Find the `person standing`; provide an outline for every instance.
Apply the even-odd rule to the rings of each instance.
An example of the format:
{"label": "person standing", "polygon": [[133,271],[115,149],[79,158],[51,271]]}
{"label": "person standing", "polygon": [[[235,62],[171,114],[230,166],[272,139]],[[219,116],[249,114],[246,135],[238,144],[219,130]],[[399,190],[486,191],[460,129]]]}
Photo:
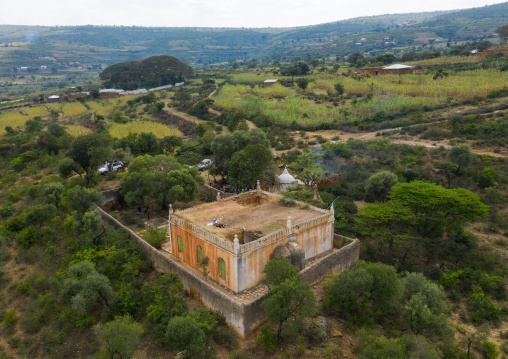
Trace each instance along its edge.
{"label": "person standing", "polygon": [[149,221],[150,211],[147,207],[147,212],[146,210],[147,216],[147,218]]}

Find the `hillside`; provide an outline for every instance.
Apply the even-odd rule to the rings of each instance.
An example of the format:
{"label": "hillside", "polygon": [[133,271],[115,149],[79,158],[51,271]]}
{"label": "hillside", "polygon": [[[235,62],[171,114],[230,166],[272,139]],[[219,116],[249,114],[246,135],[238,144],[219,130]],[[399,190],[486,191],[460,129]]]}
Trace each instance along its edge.
{"label": "hillside", "polygon": [[[298,51],[300,56],[312,50],[314,56],[329,55],[344,55],[357,49],[346,43],[358,40],[358,34],[373,34],[376,40],[388,37],[397,39],[400,44],[410,45],[421,37],[421,32],[431,32],[433,37],[441,37],[448,41],[473,40],[492,33],[496,27],[508,22],[508,3],[466,10],[383,15],[357,18],[318,25],[293,28],[164,28],[93,26],[22,26],[0,25],[0,71],[9,72],[15,66],[33,66],[44,58],[54,59],[49,65],[59,68],[65,68],[69,62],[79,62],[88,66],[95,64],[109,65],[126,61],[139,60],[156,55],[167,54],[178,58],[190,64],[208,64],[253,58],[280,57]],[[385,48],[383,41],[370,43],[370,48]]]}

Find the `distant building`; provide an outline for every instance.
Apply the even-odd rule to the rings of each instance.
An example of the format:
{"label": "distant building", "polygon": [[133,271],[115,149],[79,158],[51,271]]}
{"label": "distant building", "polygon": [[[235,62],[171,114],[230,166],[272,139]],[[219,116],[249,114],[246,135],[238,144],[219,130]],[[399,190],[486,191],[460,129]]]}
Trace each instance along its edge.
{"label": "distant building", "polygon": [[265,79],[263,83],[263,87],[268,87],[272,86],[276,84],[280,84],[282,82],[278,79]]}
{"label": "distant building", "polygon": [[47,97],[44,98],[45,102],[51,103],[60,102],[60,96],[54,95]]}
{"label": "distant building", "polygon": [[406,74],[413,73],[415,67],[407,65],[399,64],[389,65],[391,66],[379,67],[369,67],[361,69],[354,70],[350,70],[350,74],[355,73],[361,75],[365,73],[368,73],[375,76],[375,75],[392,74],[402,75]]}
{"label": "distant building", "polygon": [[120,94],[124,92],[124,90],[122,89],[103,89],[99,91],[99,99],[103,100],[104,99],[114,98],[120,96]]}

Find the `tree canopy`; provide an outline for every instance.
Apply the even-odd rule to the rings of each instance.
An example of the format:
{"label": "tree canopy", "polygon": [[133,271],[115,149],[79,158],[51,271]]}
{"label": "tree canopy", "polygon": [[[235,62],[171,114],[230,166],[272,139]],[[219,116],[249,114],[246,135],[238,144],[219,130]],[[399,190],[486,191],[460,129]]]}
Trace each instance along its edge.
{"label": "tree canopy", "polygon": [[127,90],[132,90],[140,88],[150,88],[157,87],[184,81],[185,79],[194,76],[193,69],[188,65],[171,56],[162,55],[160,56],[153,56],[141,61],[134,61],[124,62],[109,66],[100,74],[100,78],[104,82],[105,86]]}
{"label": "tree canopy", "polygon": [[131,164],[128,172],[121,180],[122,193],[125,197],[128,204],[134,206],[144,206],[151,202],[162,208],[166,208],[171,203],[178,201],[188,202],[195,198],[198,192],[198,182],[204,181],[195,167],[189,168],[178,163],[173,157],[165,155],[160,155],[153,157],[149,155],[145,155],[136,158]]}

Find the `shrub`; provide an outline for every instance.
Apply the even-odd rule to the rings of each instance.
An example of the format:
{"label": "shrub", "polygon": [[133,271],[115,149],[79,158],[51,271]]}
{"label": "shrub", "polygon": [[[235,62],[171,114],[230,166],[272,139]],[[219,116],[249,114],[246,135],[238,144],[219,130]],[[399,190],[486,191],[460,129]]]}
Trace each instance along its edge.
{"label": "shrub", "polygon": [[166,331],[166,336],[167,342],[172,349],[181,351],[186,350],[188,355],[191,357],[203,351],[205,347],[205,335],[199,324],[192,318],[190,316],[182,317],[177,316],[172,318],[169,322]]}
{"label": "shrub", "polygon": [[277,334],[271,327],[269,324],[265,324],[261,329],[261,331],[255,335],[255,341],[262,346],[265,351],[269,353],[273,353],[278,346]]}
{"label": "shrub", "polygon": [[487,359],[496,359],[500,353],[497,349],[497,347],[495,343],[485,340],[480,344],[480,348],[479,348],[482,353],[484,358]]}
{"label": "shrub", "polygon": [[4,218],[12,215],[14,211],[12,207],[7,205],[1,208],[0,209],[0,216]]}
{"label": "shrub", "polygon": [[206,308],[200,307],[189,313],[188,316],[194,319],[205,333],[208,333],[215,329],[217,325],[217,321],[212,313],[209,312]]}
{"label": "shrub", "polygon": [[151,245],[156,248],[160,249],[162,245],[166,240],[167,236],[167,228],[158,228],[153,226],[149,226],[151,227],[148,227],[147,232],[144,237],[145,241],[146,241]]}

